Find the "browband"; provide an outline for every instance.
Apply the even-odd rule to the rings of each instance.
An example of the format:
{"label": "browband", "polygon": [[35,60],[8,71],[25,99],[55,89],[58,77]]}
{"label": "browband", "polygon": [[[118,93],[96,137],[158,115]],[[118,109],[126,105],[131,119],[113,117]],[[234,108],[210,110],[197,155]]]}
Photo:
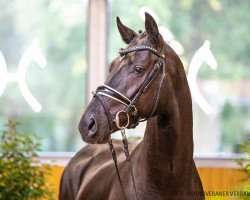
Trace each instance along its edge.
{"label": "browband", "polygon": [[137,45],[139,46],[133,46],[126,49],[121,48],[119,52],[120,55],[122,56],[130,52],[137,51],[148,50],[160,57],[163,58],[166,56],[160,54],[158,50],[154,49],[153,47],[141,45]]}

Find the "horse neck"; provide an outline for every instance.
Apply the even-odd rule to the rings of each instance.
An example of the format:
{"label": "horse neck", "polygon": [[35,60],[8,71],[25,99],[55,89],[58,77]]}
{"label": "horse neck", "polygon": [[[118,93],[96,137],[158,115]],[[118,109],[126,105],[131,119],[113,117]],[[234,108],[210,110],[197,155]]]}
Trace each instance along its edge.
{"label": "horse neck", "polygon": [[[187,82],[186,76],[184,70],[180,61],[180,65],[177,79],[173,81],[173,92],[167,103],[165,101],[165,109],[161,107],[161,110],[165,110],[165,112],[148,120],[143,140],[140,149],[140,160],[143,166],[141,170],[145,170],[145,175],[154,176],[148,178],[152,179],[155,178],[158,180],[161,178],[165,180],[168,178],[184,179],[189,174],[193,160],[193,148],[192,125],[192,106],[191,97]],[[157,170],[160,177],[156,178],[154,175]]]}

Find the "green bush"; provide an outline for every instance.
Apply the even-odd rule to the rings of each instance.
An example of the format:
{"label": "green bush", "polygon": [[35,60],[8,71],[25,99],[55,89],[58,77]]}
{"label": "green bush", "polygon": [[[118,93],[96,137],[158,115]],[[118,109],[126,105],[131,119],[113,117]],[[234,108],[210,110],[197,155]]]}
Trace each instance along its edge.
{"label": "green bush", "polygon": [[[241,151],[245,156],[245,157],[238,160],[237,161],[237,162],[240,166],[242,171],[246,174],[246,177],[241,181],[244,181],[246,183],[243,187],[239,188],[239,190],[245,192],[246,194],[250,194],[250,134],[248,135],[247,135],[245,140],[240,146]],[[247,195],[245,195],[240,198],[245,200],[249,199],[249,196]]]}
{"label": "green bush", "polygon": [[41,167],[41,163],[36,159],[38,156],[37,151],[39,151],[40,145],[39,141],[41,138],[34,134],[23,133],[17,132],[17,127],[18,123],[13,120],[9,120],[5,130],[0,133],[1,137],[0,146],[1,157],[0,158],[0,200],[27,200],[44,198],[45,199],[53,199],[53,192],[49,189],[49,185],[46,183],[45,176],[49,175],[50,171],[49,166],[45,167]]}

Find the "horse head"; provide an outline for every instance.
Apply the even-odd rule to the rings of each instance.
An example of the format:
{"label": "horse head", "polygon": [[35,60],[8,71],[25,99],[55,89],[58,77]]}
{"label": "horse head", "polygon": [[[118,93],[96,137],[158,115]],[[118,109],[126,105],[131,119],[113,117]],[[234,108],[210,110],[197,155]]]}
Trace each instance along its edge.
{"label": "horse head", "polygon": [[[137,33],[131,29],[122,24],[117,16],[117,27],[124,42],[128,45],[126,49],[121,49],[119,52],[120,55],[110,64],[108,77],[104,85],[97,88],[93,94],[93,98],[82,117],[79,124],[79,129],[82,139],[88,143],[107,143],[111,133],[123,128],[134,128],[140,121],[148,119],[155,116],[166,112],[165,108],[169,108],[167,100],[173,97],[173,87],[179,87],[174,75],[177,70],[174,66],[176,62],[180,62],[177,55],[174,52],[164,41],[160,34],[156,23],[152,16],[145,12],[145,27],[146,31]],[[163,93],[162,91],[169,91]],[[175,86],[172,85],[176,82]],[[166,65],[168,69],[166,71]]]}

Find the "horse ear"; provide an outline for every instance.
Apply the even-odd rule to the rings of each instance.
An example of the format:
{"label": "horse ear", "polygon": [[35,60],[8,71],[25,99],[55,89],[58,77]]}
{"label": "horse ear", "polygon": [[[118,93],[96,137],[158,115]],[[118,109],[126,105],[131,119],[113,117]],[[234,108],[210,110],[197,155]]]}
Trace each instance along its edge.
{"label": "horse ear", "polygon": [[148,35],[150,41],[157,47],[159,46],[160,40],[160,36],[158,28],[155,20],[154,19],[149,13],[145,12],[145,28]]}
{"label": "horse ear", "polygon": [[125,43],[129,44],[137,34],[131,29],[122,24],[119,18],[119,17],[116,18],[117,22],[117,26],[119,31],[122,38]]}

